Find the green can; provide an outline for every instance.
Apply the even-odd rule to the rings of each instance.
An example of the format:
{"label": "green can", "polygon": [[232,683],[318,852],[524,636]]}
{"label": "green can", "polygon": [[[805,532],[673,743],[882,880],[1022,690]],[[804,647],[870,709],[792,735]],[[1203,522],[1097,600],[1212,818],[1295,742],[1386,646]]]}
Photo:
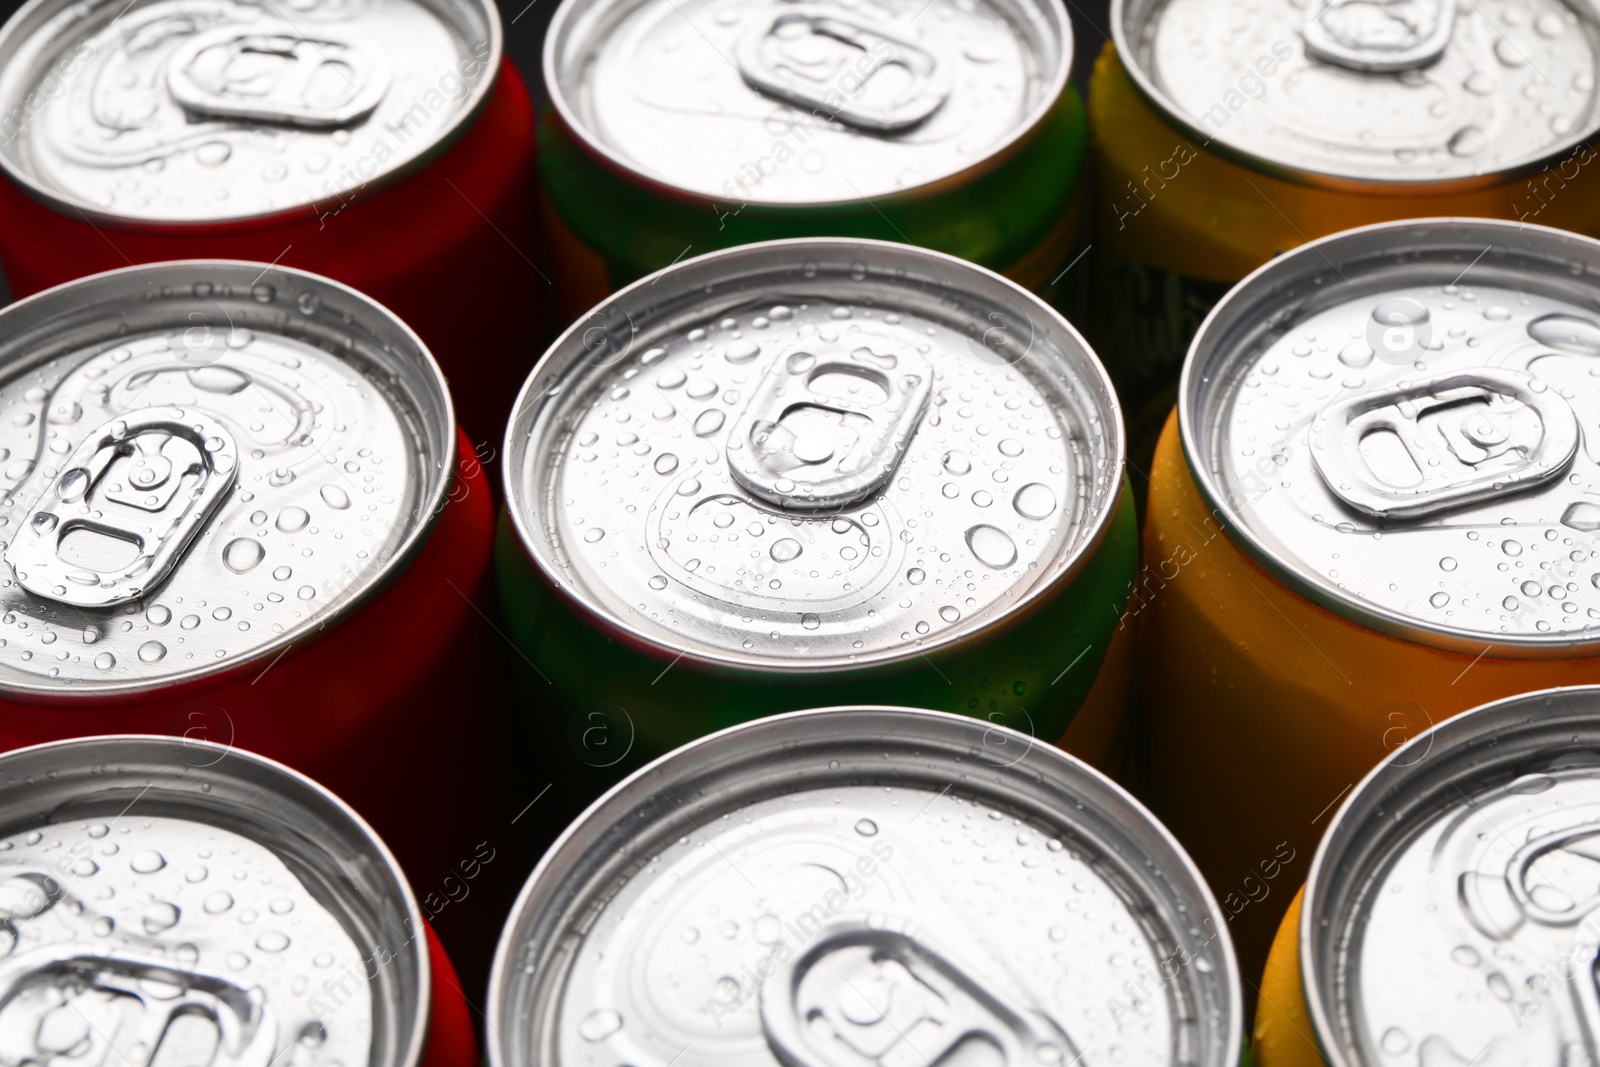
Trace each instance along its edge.
{"label": "green can", "polygon": [[542,58],[549,105],[540,122],[540,161],[546,222],[562,323],[574,321],[616,289],[682,259],[741,244],[806,236],[837,236],[905,242],[957,255],[1005,274],[1063,307],[1078,290],[1065,275],[1076,254],[1087,131],[1083,102],[1068,82],[1074,41],[1062,0],[905,0],[867,5],[761,0],[565,0],[553,17]]}
{"label": "green can", "polygon": [[524,386],[505,440],[505,515],[497,567],[510,636],[522,654],[537,737],[593,766],[623,769],[715,730],[771,713],[834,704],[887,702],[986,717],[1106,767],[1117,759],[1128,680],[1126,606],[1136,565],[1136,527],[1126,483],[1122,418],[1106,372],[1076,330],[1039,298],[999,275],[956,258],[897,243],[811,238],[743,246],[688,260],[622,290],[555,343]]}

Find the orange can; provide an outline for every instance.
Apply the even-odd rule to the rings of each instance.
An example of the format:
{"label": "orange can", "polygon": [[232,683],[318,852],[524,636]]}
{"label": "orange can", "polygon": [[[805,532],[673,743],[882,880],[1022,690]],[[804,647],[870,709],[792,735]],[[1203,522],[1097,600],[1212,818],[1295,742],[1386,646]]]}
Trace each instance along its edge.
{"label": "orange can", "polygon": [[1136,629],[1146,731],[1139,761],[1148,801],[1195,857],[1227,911],[1247,974],[1258,967],[1321,830],[1338,802],[1382,756],[1433,724],[1484,702],[1527,690],[1600,681],[1600,450],[1591,436],[1600,405],[1600,242],[1554,230],[1485,220],[1448,219],[1380,225],[1312,242],[1258,270],[1219,303],[1198,333],[1152,471],[1142,568],[1126,613]]}
{"label": "orange can", "polygon": [[1600,991],[1593,972],[1600,949],[1600,771],[1600,687],[1539,691],[1480,707],[1427,732],[1393,753],[1348,796],[1315,855],[1308,880],[1278,932],[1261,984],[1252,1045],[1258,1067],[1385,1067],[1395,1064],[1588,1064],[1600,1030]]}
{"label": "orange can", "polygon": [[[1600,125],[1595,95],[1597,30],[1592,7],[1558,0],[1507,0],[1491,9],[1429,0],[1407,6],[1407,23],[1384,7],[1322,3],[1260,5],[1250,0],[1115,0],[1111,6],[1111,36],[1091,77],[1088,96],[1094,193],[1091,209],[1098,295],[1091,303],[1090,336],[1112,372],[1128,415],[1132,458],[1142,467],[1171,405],[1183,356],[1202,319],[1232,285],[1276,254],[1348,227],[1444,214],[1504,218],[1600,235],[1600,173],[1591,141]],[[1373,14],[1358,23],[1354,10]]]}

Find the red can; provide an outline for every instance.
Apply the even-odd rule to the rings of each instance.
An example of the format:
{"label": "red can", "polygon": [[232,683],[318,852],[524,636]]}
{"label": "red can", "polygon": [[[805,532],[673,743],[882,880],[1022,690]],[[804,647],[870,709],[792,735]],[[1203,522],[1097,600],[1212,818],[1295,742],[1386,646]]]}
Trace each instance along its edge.
{"label": "red can", "polygon": [[0,846],[6,858],[0,885],[9,938],[0,985],[0,1023],[7,1035],[7,1054],[26,1064],[70,1060],[135,1067],[187,1061],[231,1067],[349,1063],[383,1067],[478,1067],[478,1052],[468,1008],[451,965],[391,854],[356,813],[319,785],[280,764],[228,747],[168,737],[119,735],[57,742],[0,755]]}
{"label": "red can", "polygon": [[424,338],[451,380],[462,422],[484,440],[506,421],[511,399],[543,346],[545,281],[537,264],[534,119],[525,86],[502,52],[501,26],[493,2],[288,0],[280,6],[208,0],[31,0],[0,31],[0,257],[15,295],[25,295],[85,275],[146,262],[192,258],[247,259],[299,267],[349,283],[392,309]]}
{"label": "red can", "polygon": [[[425,891],[472,858],[487,828],[506,825],[490,791],[506,721],[498,639],[474,602],[487,603],[494,513],[485,478],[456,430],[443,377],[418,337],[393,315],[344,285],[303,272],[251,263],[190,261],[122,269],[46,290],[0,312],[0,750],[76,736],[130,732],[173,735],[237,746],[280,760],[328,785],[378,828]],[[482,916],[484,956],[497,916]],[[470,709],[470,718],[445,722],[443,709]]]}

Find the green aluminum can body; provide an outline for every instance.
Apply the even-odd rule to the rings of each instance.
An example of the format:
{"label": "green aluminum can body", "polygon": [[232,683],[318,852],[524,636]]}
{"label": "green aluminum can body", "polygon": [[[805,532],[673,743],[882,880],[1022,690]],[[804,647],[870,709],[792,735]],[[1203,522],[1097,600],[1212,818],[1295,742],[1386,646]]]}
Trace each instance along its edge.
{"label": "green aluminum can body", "polygon": [[1006,725],[1104,766],[1118,760],[1128,676],[1129,629],[1122,619],[1137,564],[1137,525],[1124,472],[1122,420],[1108,378],[1077,332],[1052,308],[1006,279],[963,261],[893,243],[812,239],[743,246],[685,262],[626,288],[556,342],[525,385],[505,441],[507,506],[496,559],[503,605],[524,678],[531,733],[540,752],[607,777],[719,728],[769,714],[842,702],[886,701],[960,713]]}
{"label": "green aluminum can body", "polygon": [[[574,321],[615,290],[674,262],[735,245],[798,237],[831,236],[904,242],[952,254],[1002,273],[1066,311],[1078,300],[1069,267],[1078,253],[1088,126],[1082,99],[1067,82],[1072,52],[1071,24],[1059,0],[958,5],[938,0],[897,11],[847,16],[820,4],[799,4],[786,24],[773,23],[769,7],[744,0],[723,0],[703,27],[708,37],[651,32],[654,7],[678,8],[666,1],[625,6],[614,0],[567,0],[556,15],[545,46],[544,73],[550,101],[539,126],[542,197],[562,323]],[[829,75],[818,79],[785,79],[792,49],[805,48]],[[986,48],[985,64],[1005,54],[1030,76],[1008,69],[986,82],[976,55]],[[880,91],[891,77],[911,82],[898,96]],[[674,153],[678,139],[698,145],[694,153]]]}

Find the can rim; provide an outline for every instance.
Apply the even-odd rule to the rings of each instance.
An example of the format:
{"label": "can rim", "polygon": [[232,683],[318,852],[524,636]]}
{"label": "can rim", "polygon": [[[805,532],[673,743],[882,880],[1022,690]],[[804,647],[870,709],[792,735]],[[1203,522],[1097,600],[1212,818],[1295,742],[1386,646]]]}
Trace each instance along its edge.
{"label": "can rim", "polygon": [[[1127,30],[1128,7],[1140,0],[1110,0],[1111,38],[1120,69],[1127,75],[1139,95],[1163,121],[1183,135],[1195,139],[1201,151],[1208,151],[1265,175],[1316,188],[1381,196],[1413,197],[1426,193],[1441,194],[1499,186],[1547,168],[1590,142],[1600,131],[1600,121],[1592,123],[1540,156],[1516,165],[1476,174],[1451,177],[1369,177],[1355,171],[1319,170],[1280,162],[1208,134],[1154,83],[1140,62]],[[1592,21],[1598,16],[1586,0],[1563,0],[1572,7],[1582,7]],[[1164,6],[1165,0],[1150,0]]]}
{"label": "can rim", "polygon": [[[1186,469],[1212,513],[1229,521],[1224,528],[1232,544],[1288,590],[1348,622],[1372,632],[1458,654],[1485,656],[1492,650],[1500,657],[1519,659],[1555,659],[1600,653],[1600,631],[1581,638],[1570,634],[1547,638],[1523,634],[1488,635],[1475,630],[1434,624],[1372,602],[1339,595],[1287,563],[1239,515],[1202,448],[1205,412],[1199,408],[1210,368],[1199,368],[1202,345],[1216,325],[1263,289],[1273,290],[1277,275],[1290,273],[1296,262],[1314,253],[1331,265],[1336,260],[1323,251],[1377,234],[1429,227],[1463,230],[1478,229],[1507,236],[1521,233],[1551,242],[1585,246],[1590,262],[1600,260],[1600,240],[1549,227],[1506,220],[1465,217],[1424,217],[1359,226],[1307,242],[1255,269],[1224,295],[1201,322],[1187,351],[1179,381],[1176,409]],[[1495,240],[1485,240],[1486,245],[1505,247]]]}
{"label": "can rim", "polygon": [[[1301,991],[1313,1030],[1312,1039],[1330,1067],[1364,1067],[1335,1036],[1339,1033],[1326,1003],[1327,992],[1312,961],[1316,958],[1317,936],[1324,917],[1319,915],[1324,903],[1321,896],[1333,893],[1331,882],[1337,873],[1335,848],[1348,842],[1334,842],[1346,820],[1360,817],[1369,800],[1367,793],[1383,789],[1391,776],[1401,785],[1408,771],[1422,762],[1436,744],[1447,748],[1471,741],[1483,728],[1476,720],[1504,715],[1539,702],[1581,700],[1593,707],[1600,699],[1600,685],[1579,685],[1540,689],[1487,701],[1430,727],[1395,750],[1365,774],[1347,794],[1330,821],[1314,854],[1306,876],[1296,937]],[[1586,721],[1595,721],[1591,710]]]}
{"label": "can rim", "polygon": [[355,841],[377,859],[399,893],[401,906],[420,943],[415,954],[418,1009],[408,1027],[402,1018],[398,1027],[405,1040],[405,1052],[390,1067],[419,1067],[423,1059],[430,1030],[434,980],[424,918],[410,882],[388,845],[353,807],[318,781],[281,762],[251,751],[198,738],[136,733],[123,733],[74,737],[25,746],[0,753],[0,766],[24,757],[32,758],[77,749],[92,751],[105,747],[137,746],[161,750],[183,749],[214,753],[216,760],[188,767],[204,770],[229,758],[243,760],[293,784],[333,810],[350,824]]}
{"label": "can rim", "polygon": [[[962,186],[995,169],[1018,152],[1043,128],[1069,88],[1075,41],[1071,19],[1062,0],[1031,0],[1057,22],[1061,43],[1061,55],[1038,103],[1005,139],[974,163],[957,171],[875,197],[912,200],[925,199]],[[595,137],[570,103],[558,71],[557,45],[579,5],[596,0],[562,0],[547,28],[541,55],[542,78],[548,103],[578,145],[596,161],[654,195],[678,202],[719,202],[705,194],[645,172]],[[871,200],[858,196],[813,200],[781,200],[751,199],[742,201],[740,207],[772,212],[803,211],[858,205]]]}
{"label": "can rim", "polygon": [[[1006,726],[942,711],[890,705],[841,705],[787,712],[748,721],[705,735],[651,761],[613,786],[585,808],[548,847],[518,893],[498,940],[487,987],[486,1028],[492,1038],[486,1045],[488,1067],[519,1067],[503,1059],[501,1046],[508,1023],[504,998],[499,994],[508,988],[520,943],[516,939],[518,920],[527,914],[547,882],[558,884],[567,872],[563,855],[602,812],[652,777],[664,776],[735,736],[746,734],[782,733],[794,722],[836,715],[874,715],[906,722],[907,734],[926,733],[930,724],[981,732],[984,740],[998,734],[1002,743],[1024,744],[1024,757],[1036,750],[1055,768],[1067,767],[1087,779],[1102,797],[1109,796],[1145,818],[1144,827],[1166,849],[1210,917],[1223,915],[1212,889],[1176,836],[1134,795],[1097,768],[1063,750]],[[1243,988],[1237,958],[1226,922],[1213,928],[1222,962],[1221,983],[1236,993]],[[1237,1050],[1243,1042],[1243,997],[1233,996],[1223,1032],[1222,1048]],[[1042,773],[1031,776],[1044,782]]]}
{"label": "can rim", "polygon": [[317,619],[319,625],[290,629],[221,666],[195,668],[150,679],[68,687],[0,682],[0,699],[14,699],[34,705],[64,705],[142,696],[151,692],[199,682],[219,682],[273,656],[283,656],[297,643],[318,637],[378,596],[414,561],[437,526],[455,476],[459,432],[447,381],[427,345],[400,317],[369,296],[342,282],[303,269],[244,260],[216,259],[184,259],[125,267],[84,276],[46,289],[0,308],[0,330],[7,318],[77,287],[136,274],[148,282],[149,276],[201,268],[223,268],[258,271],[253,285],[265,278],[282,277],[310,282],[365,306],[414,345],[423,382],[437,389],[441,418],[438,430],[443,448],[431,487],[419,495],[418,510],[426,516],[415,524],[381,570],[359,592],[337,604]]}
{"label": "can rim", "polygon": [[[474,4],[485,19],[489,52],[484,59],[485,73],[446,126],[426,148],[398,166],[383,171],[354,188],[325,197],[306,199],[281,210],[195,219],[163,219],[113,212],[50,188],[16,165],[9,155],[0,151],[0,172],[32,200],[68,217],[76,215],[92,226],[104,225],[132,233],[170,235],[177,231],[189,234],[225,233],[267,228],[294,221],[296,216],[329,202],[363,202],[376,196],[422,171],[448,151],[467,131],[485,109],[491,94],[499,84],[504,52],[504,30],[497,4],[489,0],[454,0]],[[0,27],[0,57],[10,54],[13,37],[23,32],[21,26],[44,9],[64,5],[62,0],[27,0]]]}
{"label": "can rim", "polygon": [[[810,237],[759,242],[721,249],[674,263],[619,290],[566,328],[538,360],[515,398],[502,441],[501,487],[506,510],[518,539],[518,549],[532,561],[540,579],[594,628],[656,659],[716,673],[804,676],[823,671],[867,672],[919,659],[926,660],[988,639],[1059,594],[1088,567],[1110,534],[1120,501],[1120,489],[1127,467],[1127,441],[1121,404],[1102,361],[1077,329],[1059,311],[1013,281],[978,264],[934,250],[881,240]],[[1089,357],[1084,363],[1096,376],[1093,384],[1104,400],[1108,456],[1115,460],[1111,491],[1104,493],[1081,525],[1086,533],[1075,547],[1077,558],[1011,604],[1000,618],[984,628],[867,657],[838,656],[787,663],[729,652],[679,650],[649,633],[595,607],[573,592],[560,571],[539,548],[522,485],[521,470],[509,460],[519,454],[519,417],[540,398],[530,396],[540,375],[572,338],[582,335],[591,316],[687,267],[762,255],[773,249],[809,248],[865,248],[937,263],[937,267],[976,273],[987,281],[1000,283],[1031,304],[1031,310],[1048,313],[1051,327],[1058,328]]]}

